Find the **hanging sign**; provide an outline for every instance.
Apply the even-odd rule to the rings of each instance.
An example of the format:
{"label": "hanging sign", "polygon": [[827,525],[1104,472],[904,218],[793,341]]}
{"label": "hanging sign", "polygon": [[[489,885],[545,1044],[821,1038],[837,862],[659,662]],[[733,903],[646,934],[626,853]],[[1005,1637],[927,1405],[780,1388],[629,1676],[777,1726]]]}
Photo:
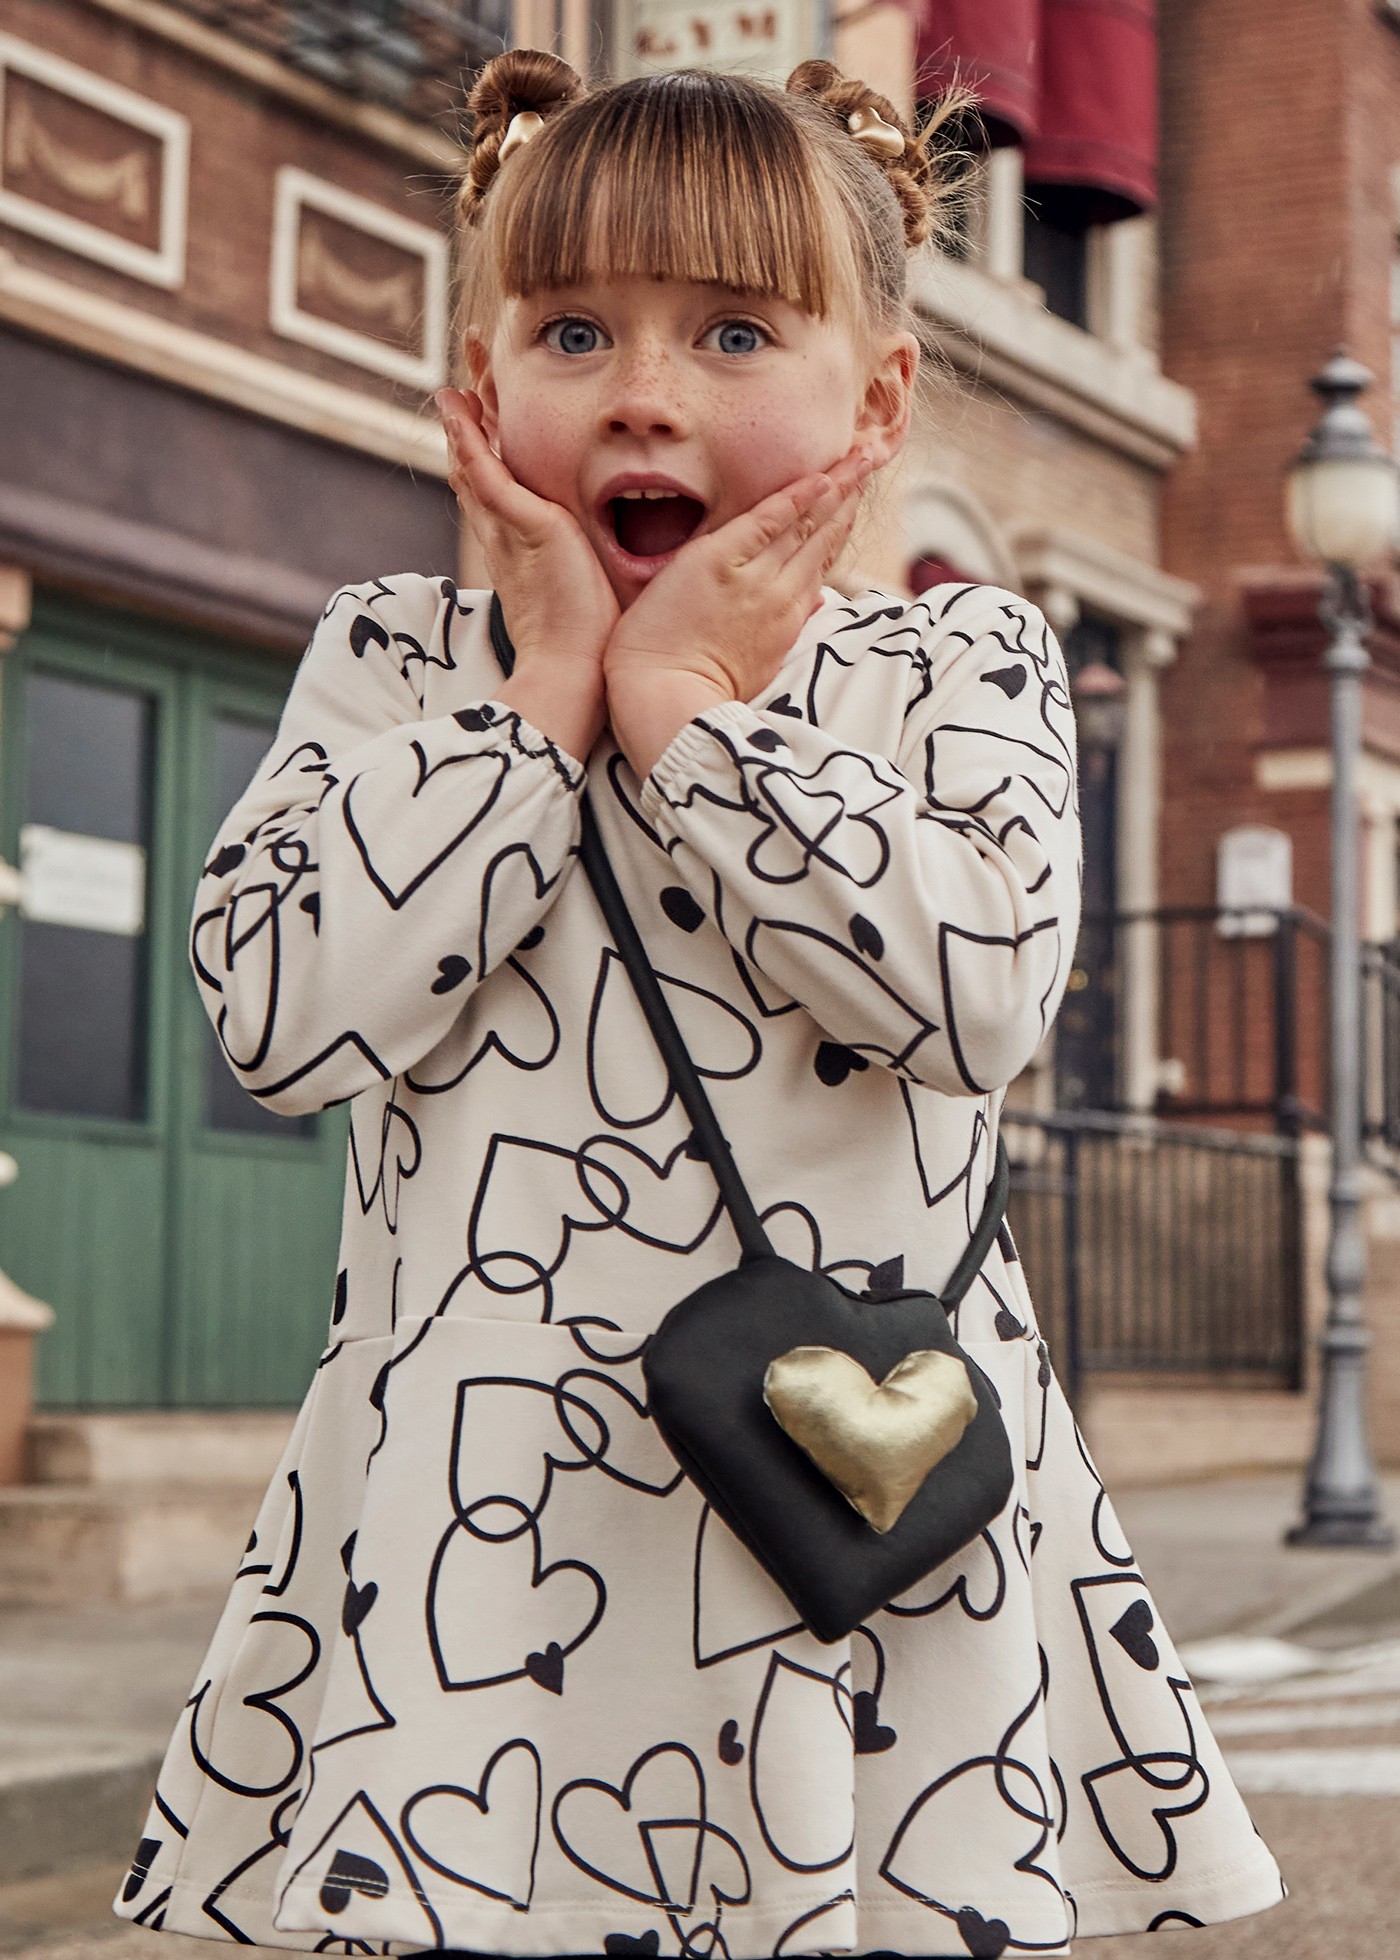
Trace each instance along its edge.
{"label": "hanging sign", "polygon": [[620,0],[614,9],[616,66],[619,74],[633,76],[696,67],[750,73],[782,81],[800,62],[824,52],[827,8],[822,0],[735,0],[728,4],[679,5],[678,0]]}
{"label": "hanging sign", "polygon": [[44,825],[28,824],[20,832],[20,867],[24,885],[19,910],[26,920],[136,937],[144,930],[145,852],[140,845],[64,831]]}

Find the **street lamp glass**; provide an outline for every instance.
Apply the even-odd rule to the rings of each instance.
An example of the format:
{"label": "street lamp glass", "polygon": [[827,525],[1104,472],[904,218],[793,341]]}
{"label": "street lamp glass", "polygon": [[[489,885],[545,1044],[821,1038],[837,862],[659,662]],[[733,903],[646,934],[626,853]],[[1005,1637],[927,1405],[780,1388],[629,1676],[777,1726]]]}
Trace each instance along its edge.
{"label": "street lamp glass", "polygon": [[1368,455],[1334,458],[1306,458],[1293,465],[1287,484],[1287,523],[1293,541],[1303,555],[1330,564],[1355,569],[1374,562],[1400,541],[1400,495],[1395,467],[1390,458],[1378,452]]}

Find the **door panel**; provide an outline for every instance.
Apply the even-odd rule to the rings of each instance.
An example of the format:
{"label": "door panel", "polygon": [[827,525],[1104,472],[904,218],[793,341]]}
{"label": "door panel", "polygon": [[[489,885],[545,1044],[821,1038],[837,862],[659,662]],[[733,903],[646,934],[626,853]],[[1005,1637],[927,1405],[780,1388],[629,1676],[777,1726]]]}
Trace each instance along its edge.
{"label": "door panel", "polygon": [[56,1326],[40,1342],[37,1398],[47,1406],[280,1405],[300,1398],[324,1335],[333,1282],[346,1131],[343,1114],[282,1120],[246,1096],[224,1064],[188,971],[186,929],[194,886],[211,837],[269,745],[289,675],[286,668],[122,616],[49,603],[4,663],[0,764],[0,855],[36,866],[37,916],[0,919],[0,1145],[19,1160],[20,1179],[0,1195],[0,1263],[22,1287],[55,1306]]}
{"label": "door panel", "polygon": [[54,1305],[57,1321],[37,1346],[36,1401],[51,1406],[142,1406],[165,1400],[164,1151],[158,1141],[130,1141],[117,1145],[90,1138],[5,1130],[3,1144],[20,1162],[20,1179],[0,1196],[0,1256],[5,1270],[23,1289]]}
{"label": "door panel", "polygon": [[[303,1392],[325,1338],[338,1237],[345,1129],[341,1113],[292,1119],[273,1113],[247,1094],[230,1072],[190,977],[181,993],[181,1086],[173,1113],[178,1231],[173,1288],[182,1306],[174,1321],[172,1392],[178,1402],[271,1404],[293,1401]],[[211,838],[261,761],[275,731],[278,700],[268,692],[197,676],[190,687],[190,752],[194,761],[188,829],[194,849],[187,873],[191,891]]]}

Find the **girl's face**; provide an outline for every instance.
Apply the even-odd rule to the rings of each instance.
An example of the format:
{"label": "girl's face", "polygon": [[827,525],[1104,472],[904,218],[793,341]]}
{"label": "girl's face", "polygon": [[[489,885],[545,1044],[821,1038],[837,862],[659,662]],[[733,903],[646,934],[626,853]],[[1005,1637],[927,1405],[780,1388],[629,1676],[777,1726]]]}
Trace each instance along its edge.
{"label": "girl's face", "polygon": [[626,608],[690,537],[713,531],[795,479],[829,467],[858,444],[868,450],[877,467],[896,455],[907,431],[918,349],[912,334],[889,335],[879,347],[865,349],[836,317],[816,318],[785,302],[708,284],[629,277],[508,300],[491,343],[468,341],[468,358],[488,437],[519,483],[573,513],[603,566],[621,607]]}

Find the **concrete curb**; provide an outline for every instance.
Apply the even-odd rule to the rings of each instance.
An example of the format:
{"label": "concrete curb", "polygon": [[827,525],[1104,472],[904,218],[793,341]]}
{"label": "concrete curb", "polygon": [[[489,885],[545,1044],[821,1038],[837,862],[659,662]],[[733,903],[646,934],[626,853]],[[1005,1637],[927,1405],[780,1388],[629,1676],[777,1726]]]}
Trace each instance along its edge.
{"label": "concrete curb", "polygon": [[52,1773],[29,1771],[0,1780],[0,1884],[44,1876],[78,1865],[127,1860],[134,1854],[162,1758],[159,1751],[125,1761],[104,1761],[87,1765],[60,1763]]}

